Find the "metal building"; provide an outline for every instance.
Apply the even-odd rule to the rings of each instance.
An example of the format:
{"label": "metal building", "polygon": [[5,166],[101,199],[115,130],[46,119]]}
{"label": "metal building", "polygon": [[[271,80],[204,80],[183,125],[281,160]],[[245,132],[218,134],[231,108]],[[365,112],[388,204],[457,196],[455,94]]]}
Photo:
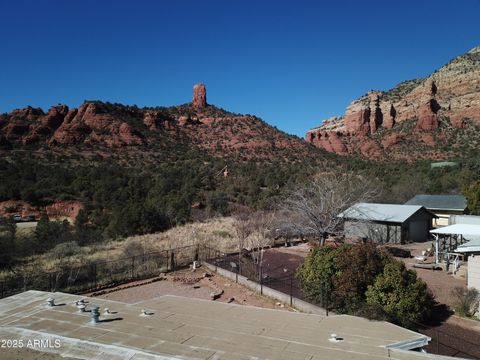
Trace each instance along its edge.
{"label": "metal building", "polygon": [[345,236],[350,237],[360,237],[369,239],[379,243],[388,243],[403,244],[409,242],[427,241],[430,238],[429,231],[431,229],[432,219],[436,218],[437,216],[422,206],[412,205],[386,204],[370,203],[357,203],[337,216],[345,218],[344,228]]}

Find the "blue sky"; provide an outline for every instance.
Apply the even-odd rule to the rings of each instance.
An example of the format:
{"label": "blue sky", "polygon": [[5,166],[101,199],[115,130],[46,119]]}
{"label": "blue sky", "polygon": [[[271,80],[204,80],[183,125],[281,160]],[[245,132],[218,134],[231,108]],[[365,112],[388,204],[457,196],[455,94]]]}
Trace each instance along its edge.
{"label": "blue sky", "polygon": [[387,89],[404,80],[428,75],[454,57],[480,44],[480,0],[353,1],[209,0],[64,1],[48,0],[43,1],[5,0],[0,3],[0,113],[28,105],[45,108],[60,103],[76,107],[87,98],[142,106],[173,105],[190,101],[193,84],[200,82],[206,83],[208,102],[234,112],[254,114],[282,130],[300,136],[329,116],[341,115],[352,100],[372,89]]}

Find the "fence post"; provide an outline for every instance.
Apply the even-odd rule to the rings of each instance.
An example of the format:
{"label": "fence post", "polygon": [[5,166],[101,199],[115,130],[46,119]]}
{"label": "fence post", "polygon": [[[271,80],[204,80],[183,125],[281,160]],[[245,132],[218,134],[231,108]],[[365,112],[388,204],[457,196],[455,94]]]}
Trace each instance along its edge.
{"label": "fence post", "polygon": [[134,266],[135,256],[132,256],[131,267],[131,278],[133,281],[134,277]]}
{"label": "fence post", "polygon": [[262,296],[263,294],[263,281],[262,264],[260,264],[260,272],[259,270],[260,276],[260,292]]}
{"label": "fence post", "polygon": [[437,329],[436,332],[436,354],[439,354],[439,333]]}
{"label": "fence post", "polygon": [[93,263],[93,273],[94,287],[96,290],[97,286],[97,268],[96,263]]}
{"label": "fence post", "polygon": [[48,273],[49,277],[49,284],[48,291],[51,292],[52,292],[52,273],[50,272]]}
{"label": "fence post", "polygon": [[171,251],[170,256],[170,270],[173,271],[175,270],[175,255],[174,251]]}
{"label": "fence post", "polygon": [[293,304],[293,274],[290,274],[290,305],[292,308]]}

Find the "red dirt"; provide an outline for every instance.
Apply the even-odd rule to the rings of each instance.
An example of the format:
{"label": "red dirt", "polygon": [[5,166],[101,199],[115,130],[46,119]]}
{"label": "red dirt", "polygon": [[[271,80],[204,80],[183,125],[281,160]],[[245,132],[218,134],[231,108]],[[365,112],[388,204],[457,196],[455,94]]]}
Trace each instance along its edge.
{"label": "red dirt", "polygon": [[[164,295],[173,295],[210,300],[210,293],[223,289],[223,294],[215,301],[222,302],[227,302],[231,298],[235,298],[231,303],[275,309],[290,310],[290,308],[273,300],[263,296],[258,295],[245,287],[227,279],[200,266],[196,271],[188,270],[177,271],[166,275],[164,280],[154,282],[145,285],[122,289],[98,296],[97,297],[129,303],[134,303]],[[206,272],[208,277],[203,277]]]}

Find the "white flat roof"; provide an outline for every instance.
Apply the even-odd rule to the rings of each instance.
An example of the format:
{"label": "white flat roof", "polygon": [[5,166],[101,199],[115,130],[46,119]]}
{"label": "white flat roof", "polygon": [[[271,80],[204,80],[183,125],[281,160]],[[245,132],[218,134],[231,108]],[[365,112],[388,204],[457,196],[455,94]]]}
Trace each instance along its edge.
{"label": "white flat roof", "polygon": [[[344,315],[323,316],[288,312],[172,296],[164,296],[134,304],[129,304],[98,298],[85,298],[89,310],[95,304],[101,307],[100,323],[93,325],[89,322],[90,312],[79,312],[73,303],[83,296],[60,293],[30,291],[0,300],[0,339],[42,339],[59,340],[59,348],[38,348],[34,350],[68,358],[104,360],[119,359],[137,360],[154,359],[204,359],[234,359],[238,360],[267,359],[289,360],[294,359],[322,360],[326,359],[349,360],[390,359],[439,359],[443,357],[402,350],[423,346],[431,339],[426,336],[388,323]],[[54,296],[57,306],[48,307],[45,300]],[[20,349],[19,358],[28,359],[27,349]],[[335,342],[329,340],[333,332],[343,339]],[[106,307],[113,311],[111,315],[104,315],[102,310]],[[147,309],[151,315],[142,317],[140,309]]]}
{"label": "white flat roof", "polygon": [[451,225],[432,230],[430,230],[431,233],[436,234],[441,234],[466,235],[476,235],[480,236],[480,225],[468,224],[453,224],[455,225]]}

